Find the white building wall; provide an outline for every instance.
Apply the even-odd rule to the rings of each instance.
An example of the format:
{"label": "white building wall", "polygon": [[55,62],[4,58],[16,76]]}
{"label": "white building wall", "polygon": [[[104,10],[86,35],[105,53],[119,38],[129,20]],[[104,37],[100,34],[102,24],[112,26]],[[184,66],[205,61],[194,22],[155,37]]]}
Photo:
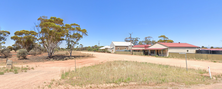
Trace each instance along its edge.
{"label": "white building wall", "polygon": [[[198,48],[188,48],[184,47],[186,48],[168,48],[168,52],[175,52],[179,53],[180,52],[192,53],[196,53],[196,50],[198,50]],[[188,52],[187,51],[188,49]]]}
{"label": "white building wall", "polygon": [[149,47],[150,48],[168,48],[165,46],[161,45],[158,43],[155,44]]}
{"label": "white building wall", "polygon": [[[190,48],[186,47],[184,48],[168,48],[168,51],[167,56],[168,56],[170,52],[179,53],[183,53],[181,52],[185,53],[196,53],[196,50],[200,49],[198,48]],[[188,49],[188,52],[187,51]]]}
{"label": "white building wall", "polygon": [[134,47],[131,49],[144,49],[144,47]]}

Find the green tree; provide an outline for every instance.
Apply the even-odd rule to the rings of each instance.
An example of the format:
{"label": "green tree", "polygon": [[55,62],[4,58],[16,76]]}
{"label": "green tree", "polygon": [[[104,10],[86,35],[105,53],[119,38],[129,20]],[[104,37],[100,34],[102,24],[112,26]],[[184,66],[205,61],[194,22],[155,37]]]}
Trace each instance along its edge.
{"label": "green tree", "polygon": [[64,24],[66,25],[62,28],[65,28],[66,32],[66,39],[68,47],[70,50],[70,56],[72,56],[72,51],[75,45],[79,43],[78,42],[84,37],[82,36],[87,36],[87,30],[86,29],[82,29],[79,27],[81,26],[75,23],[72,24]]}
{"label": "green tree", "polygon": [[7,46],[7,50],[8,48],[11,52],[13,49],[13,47],[11,46]]}
{"label": "green tree", "polygon": [[211,49],[215,47],[211,46]]}
{"label": "green tree", "polygon": [[6,37],[10,35],[10,32],[9,31],[1,30],[0,31],[0,44],[5,44],[6,39],[7,41]]}
{"label": "green tree", "polygon": [[50,17],[48,20],[47,16],[42,16],[38,18],[38,21],[40,21],[40,24],[36,25],[37,31],[38,31],[38,35],[40,42],[47,51],[48,53],[48,57],[51,58],[52,58],[52,54],[54,53],[54,49],[59,45],[61,44],[62,40],[64,40],[64,39],[66,32],[66,31],[63,26],[64,26],[63,21],[63,19],[55,17]]}
{"label": "green tree", "polygon": [[27,50],[28,52],[33,48],[35,43],[37,39],[36,37],[38,33],[34,31],[22,30],[21,31],[17,31],[13,34],[16,36],[12,36],[11,39],[13,39],[15,42],[17,44],[22,48]]}
{"label": "green tree", "polygon": [[143,45],[143,41],[139,41],[138,45],[139,43],[139,45]]}
{"label": "green tree", "polygon": [[16,52],[18,50],[22,48],[18,45],[17,44],[13,44],[12,46],[14,51]]}
{"label": "green tree", "polygon": [[139,40],[140,38],[139,37],[133,38],[131,37],[132,33],[131,35],[130,33],[130,37],[128,37],[124,39],[126,43],[127,42],[130,42],[134,45],[138,45]]}
{"label": "green tree", "polygon": [[162,35],[157,38],[161,38],[157,41],[160,42],[173,43],[174,41],[169,39],[169,38],[164,35]]}

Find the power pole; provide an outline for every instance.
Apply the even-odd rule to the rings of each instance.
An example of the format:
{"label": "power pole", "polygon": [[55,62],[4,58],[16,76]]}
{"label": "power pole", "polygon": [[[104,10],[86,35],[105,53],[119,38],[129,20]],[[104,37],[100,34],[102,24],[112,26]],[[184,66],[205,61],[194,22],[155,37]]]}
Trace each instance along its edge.
{"label": "power pole", "polygon": [[133,33],[129,33],[130,35],[129,39],[130,38],[131,45],[130,43],[131,51],[131,56],[133,54],[132,50],[132,46],[133,42],[131,41],[133,41],[131,36],[132,34]]}
{"label": "power pole", "polygon": [[98,46],[100,46],[100,41],[98,41]]}

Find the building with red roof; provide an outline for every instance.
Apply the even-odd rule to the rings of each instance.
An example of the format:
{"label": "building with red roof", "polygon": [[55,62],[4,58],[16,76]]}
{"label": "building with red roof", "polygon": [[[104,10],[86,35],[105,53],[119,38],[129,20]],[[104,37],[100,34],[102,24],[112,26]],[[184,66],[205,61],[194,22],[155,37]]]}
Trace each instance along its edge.
{"label": "building with red roof", "polygon": [[[201,48],[199,47],[191,44],[185,43],[161,43],[159,42],[151,46],[147,47],[140,45],[142,46],[135,46],[137,45],[133,46],[136,48],[137,47],[143,47],[143,49],[139,49],[142,50],[143,50],[144,54],[152,55],[167,56],[168,56],[170,52],[177,53],[195,53],[196,51],[197,50]],[[140,50],[137,48],[138,49],[132,49],[134,50]]]}
{"label": "building with red roof", "polygon": [[149,45],[136,45],[132,47],[132,50],[143,50],[151,46],[151,44],[147,44]]}

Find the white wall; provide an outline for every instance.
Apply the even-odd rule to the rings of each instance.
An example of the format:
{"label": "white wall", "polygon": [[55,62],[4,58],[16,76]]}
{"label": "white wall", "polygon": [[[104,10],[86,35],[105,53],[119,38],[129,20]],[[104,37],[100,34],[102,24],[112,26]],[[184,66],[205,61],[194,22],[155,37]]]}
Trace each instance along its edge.
{"label": "white wall", "polygon": [[144,47],[132,47],[132,49],[144,49]]}
{"label": "white wall", "polygon": [[[198,50],[198,48],[168,48],[168,52],[180,52],[192,53],[196,53],[196,50]],[[187,51],[188,49],[188,52]]]}
{"label": "white wall", "polygon": [[160,43],[157,43],[153,45],[148,48],[168,48],[164,46],[159,44]]}
{"label": "white wall", "polygon": [[[178,53],[183,52],[188,53],[196,53],[196,50],[200,49],[198,48],[190,48],[186,47],[184,48],[168,48],[168,50],[167,57],[169,54],[169,52],[174,52]],[[188,49],[188,52],[187,51]]]}

